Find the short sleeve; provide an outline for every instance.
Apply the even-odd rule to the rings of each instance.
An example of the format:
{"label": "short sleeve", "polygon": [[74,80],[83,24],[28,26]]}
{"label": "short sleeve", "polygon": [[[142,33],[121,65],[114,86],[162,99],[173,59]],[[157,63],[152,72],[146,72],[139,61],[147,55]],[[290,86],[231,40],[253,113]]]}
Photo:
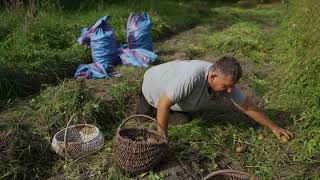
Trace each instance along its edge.
{"label": "short sleeve", "polygon": [[239,104],[239,105],[244,103],[245,102],[246,96],[241,92],[240,88],[236,85],[235,85],[232,90],[232,92],[230,96],[230,99],[236,103]]}
{"label": "short sleeve", "polygon": [[165,93],[170,99],[173,103],[176,103],[180,101],[189,96],[192,92],[197,82],[197,77],[190,74],[185,73],[176,77],[171,81],[167,84],[164,90]]}

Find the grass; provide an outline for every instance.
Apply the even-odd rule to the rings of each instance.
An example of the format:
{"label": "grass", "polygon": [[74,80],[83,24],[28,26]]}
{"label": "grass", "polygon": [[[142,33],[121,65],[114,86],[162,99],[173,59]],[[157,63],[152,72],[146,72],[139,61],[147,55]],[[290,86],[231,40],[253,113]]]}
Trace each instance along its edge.
{"label": "grass", "polygon": [[268,87],[269,83],[266,79],[257,77],[254,77],[251,84],[252,84],[251,86],[254,92],[259,96],[261,96],[261,97],[265,95],[268,89],[271,89],[269,88]]}
{"label": "grass", "polygon": [[[320,28],[316,25],[319,21],[318,17],[320,5],[318,1],[292,1],[289,5],[290,10],[283,21],[276,40],[278,47],[274,58],[279,68],[274,76],[276,87],[275,92],[272,97],[273,99],[272,107],[289,110],[293,113],[294,130],[296,131],[296,138],[292,145],[296,147],[294,159],[297,162],[303,162],[315,167],[319,165],[319,158],[320,146],[316,142],[320,140],[319,131],[319,96],[319,91],[320,87],[318,82],[319,80],[319,55],[318,51],[319,47],[319,38],[318,34],[313,34]],[[318,176],[319,178],[319,170],[317,170]]]}
{"label": "grass", "polygon": [[263,7],[247,8],[249,9],[239,7],[238,8],[236,4],[232,7],[212,7],[210,13],[215,16],[213,16],[210,21],[212,22],[216,22],[213,29],[218,30],[222,30],[234,24],[241,22],[250,22],[254,24],[257,24],[267,26],[273,26],[277,24],[279,20],[278,16],[281,16],[283,12],[280,4],[278,7],[273,6],[267,7]]}
{"label": "grass", "polygon": [[[265,76],[271,73],[267,71],[262,74],[247,74],[244,83],[250,84],[255,93],[261,96],[265,95],[266,107],[266,112],[272,120],[296,133],[296,138],[286,146],[278,144],[270,131],[263,141],[257,139],[258,131],[247,129],[248,124],[241,125],[232,123],[237,120],[242,121],[244,120],[236,116],[228,128],[214,124],[214,128],[210,126],[203,126],[197,121],[172,129],[172,135],[175,143],[174,147],[178,157],[190,161],[195,156],[207,165],[200,168],[213,170],[224,168],[232,168],[245,170],[265,179],[295,178],[302,179],[319,177],[319,161],[318,140],[318,110],[318,86],[316,74],[318,74],[318,64],[316,60],[318,56],[317,36],[313,33],[317,28],[314,23],[305,25],[304,17],[316,14],[318,6],[316,2],[310,2],[306,6],[295,1],[288,5],[290,12],[282,22],[282,27],[275,33],[277,38],[274,42],[269,39],[274,33],[270,27],[274,27],[278,21],[276,17],[283,13],[278,9],[254,9],[244,10],[240,8],[213,8],[217,15],[207,22],[213,23],[205,27],[203,33],[203,42],[208,41],[209,46],[205,50],[197,51],[203,53],[214,52],[215,55],[230,53],[240,58],[255,62],[259,68],[263,68],[267,63],[276,67],[277,73],[270,77]],[[234,153],[233,145],[239,141],[247,144],[247,151],[242,154]],[[213,131],[218,138],[215,147],[208,132]],[[239,138],[224,137],[223,134],[229,134]],[[178,47],[181,49],[188,52],[188,48]],[[300,7],[306,7],[307,11],[303,11]],[[217,163],[222,158],[225,162]],[[311,18],[309,22],[318,20]],[[211,120],[219,121],[218,117]],[[223,142],[219,138],[228,140]],[[194,132],[199,135],[194,137]],[[213,34],[207,34],[213,30]],[[195,42],[191,41],[192,47]],[[195,144],[200,147],[194,148]],[[213,144],[207,146],[208,142]],[[239,131],[232,130],[237,128]]]}
{"label": "grass", "polygon": [[[11,73],[6,73],[6,71],[1,71],[0,87],[0,95],[3,100],[1,104],[5,104],[8,99],[27,94],[38,92],[42,84],[50,84],[66,77],[72,77],[77,64],[86,63],[90,63],[90,51],[86,47],[77,45],[76,40],[80,33],[82,27],[91,27],[97,19],[104,15],[112,15],[110,23],[113,27],[116,34],[118,44],[125,43],[127,17],[128,19],[130,12],[138,12],[149,11],[154,25],[152,31],[153,40],[157,40],[187,27],[191,26],[201,19],[200,15],[190,2],[182,2],[177,4],[181,8],[176,8],[177,3],[169,1],[163,1],[155,3],[151,1],[139,1],[139,3],[133,3],[130,1],[125,1],[120,4],[116,2],[109,2],[105,4],[93,3],[89,8],[85,8],[84,4],[79,4],[80,8],[78,11],[67,9],[67,5],[57,3],[39,3],[38,7],[19,5],[4,9],[0,13],[1,19],[6,19],[0,23],[0,29],[3,29],[0,39],[0,65],[6,69],[10,69]],[[18,74],[20,78],[13,79],[12,74]],[[38,84],[32,84],[35,80]],[[187,12],[195,11],[191,14]]]}
{"label": "grass", "polygon": [[[141,79],[143,71],[133,67],[122,66],[117,69],[123,73],[123,77],[111,79],[110,81],[99,80],[93,81],[86,81],[66,80],[57,86],[49,86],[37,96],[35,96],[29,100],[16,105],[18,109],[12,108],[1,115],[1,119],[6,120],[1,122],[0,127],[1,127],[0,140],[2,141],[1,148],[3,162],[0,166],[0,170],[1,178],[10,178],[17,179],[33,177],[41,179],[45,177],[62,174],[68,178],[80,176],[78,174],[83,174],[81,168],[83,164],[89,164],[88,171],[98,172],[100,171],[113,177],[120,176],[119,170],[115,170],[114,175],[106,172],[104,168],[97,164],[97,160],[104,159],[101,163],[106,163],[110,164],[111,158],[110,153],[112,145],[111,141],[115,132],[116,128],[124,117],[127,110],[130,109],[131,98],[137,95],[141,83]],[[75,112],[76,114],[73,124],[83,123],[83,120],[89,123],[97,125],[100,130],[104,133],[106,141],[102,151],[94,156],[91,163],[84,160],[76,163],[72,162],[66,162],[60,159],[50,149],[51,139],[56,132],[65,126],[69,119]],[[135,71],[135,75],[127,73]],[[8,166],[9,162],[15,162]],[[129,82],[132,85],[128,86]],[[100,165],[105,166],[106,164]]]}
{"label": "grass", "polygon": [[1,162],[0,179],[21,179],[31,177],[39,178],[43,177],[48,174],[51,168],[52,163],[54,160],[50,145],[47,141],[51,139],[46,139],[36,130],[38,130],[34,123],[35,117],[27,103],[21,103],[15,108],[10,111],[11,112],[1,114],[1,125],[0,123],[1,131],[0,138],[2,143],[0,147],[1,153]]}
{"label": "grass", "polygon": [[[209,8],[209,12],[215,14],[202,20],[202,24],[189,33],[182,33],[174,38],[181,40],[182,44],[155,43],[155,49],[167,52],[184,51],[195,57],[202,57],[208,54],[216,56],[226,53],[231,53],[241,59],[246,59],[245,63],[260,69],[246,72],[246,78],[240,82],[251,86],[254,92],[266,100],[266,114],[280,125],[296,133],[296,138],[288,144],[283,145],[277,142],[274,135],[238,112],[230,111],[202,114],[195,114],[192,121],[169,128],[170,149],[167,159],[177,159],[185,164],[187,168],[194,170],[200,178],[215,170],[231,168],[245,171],[266,179],[316,179],[320,176],[319,161],[319,133],[318,75],[318,44],[317,34],[313,33],[317,28],[316,17],[311,15],[319,12],[316,8],[319,3],[315,1],[308,3],[293,0],[289,5],[288,13],[276,33],[273,33],[278,21],[286,11],[278,3],[271,7],[259,7],[248,9],[232,6]],[[45,85],[39,94],[10,104],[0,115],[0,148],[1,154],[0,179],[26,179],[30,178],[41,179],[53,176],[69,179],[76,179],[88,177],[92,179],[129,179],[112,163],[112,139],[119,124],[124,117],[132,113],[140,90],[144,69],[125,66],[115,68],[124,75],[120,78],[90,81],[62,80],[57,84]],[[39,15],[38,24],[34,28],[37,33],[19,36],[20,27],[4,23],[8,33],[0,38],[2,49],[11,36],[12,48],[26,45],[32,49],[26,48],[15,54],[12,50],[6,54],[17,58],[11,65],[13,77],[16,67],[26,68],[30,76],[50,62],[52,66],[66,68],[64,63],[70,63],[70,69],[74,68],[71,63],[88,60],[90,56],[86,48],[75,45],[70,39],[74,40],[80,27],[90,25],[102,14],[108,12],[108,8],[98,8],[93,12],[80,5],[81,11],[67,11],[62,7],[59,11],[79,15],[68,18],[57,13],[54,17],[58,20],[50,22],[49,14]],[[106,142],[102,150],[88,158],[73,161],[67,161],[50,151],[50,140],[58,129],[63,128],[73,113],[77,113],[75,124],[83,120],[96,125],[104,133]],[[163,1],[157,6],[144,0],[138,6],[126,1],[121,5],[115,2],[109,7],[113,10],[120,7],[121,11],[109,10],[113,16],[112,23],[119,36],[123,37],[126,19],[131,9],[149,7],[155,22],[154,37],[159,39],[180,28],[191,24],[201,16],[196,15],[186,19],[188,13],[194,2],[182,1],[178,3],[170,1]],[[64,33],[64,28],[72,28],[64,36],[52,42],[41,36],[49,27],[69,24],[70,26],[53,29],[47,35]],[[158,179],[165,179],[167,175],[154,171],[150,171],[140,175],[139,178]],[[270,77],[263,69],[271,61],[277,68],[277,73]],[[237,143],[246,144],[246,150],[242,153],[235,153],[235,147]],[[160,55],[160,62],[173,60],[172,53]],[[59,75],[43,74],[43,76],[54,79],[64,77]],[[260,140],[256,136],[260,133],[264,133],[264,139]],[[309,25],[303,17],[310,17]],[[198,12],[209,13],[205,8]],[[298,7],[305,7],[308,11],[303,11]],[[210,46],[203,46],[203,42],[208,42]],[[22,93],[25,88],[21,88],[17,94]],[[7,44],[5,48],[10,49],[11,45]],[[177,6],[183,7],[176,12]],[[34,54],[37,48],[40,54]],[[46,80],[33,83],[48,82],[46,78]],[[59,62],[51,63],[57,58]],[[7,84],[12,83],[8,77]],[[18,42],[26,43],[20,46]],[[59,69],[64,73],[66,69]],[[12,88],[13,92],[19,88]],[[196,32],[202,35],[191,34]],[[8,61],[3,63],[9,66]]]}
{"label": "grass", "polygon": [[211,50],[220,55],[227,54],[240,58],[251,59],[256,62],[262,61],[266,61],[268,56],[268,45],[267,41],[266,36],[259,26],[255,25],[251,23],[244,22],[240,22],[219,33],[214,33],[208,40],[208,45]]}
{"label": "grass", "polygon": [[[308,171],[306,165],[295,162],[292,161],[293,154],[290,146],[283,145],[279,145],[272,133],[267,131],[265,132],[266,136],[263,140],[258,140],[257,137],[258,131],[264,131],[253,124],[248,128],[248,119],[239,117],[239,116],[229,120],[227,114],[218,118],[210,118],[211,123],[204,123],[197,120],[187,124],[182,125],[171,130],[170,135],[174,142],[174,151],[178,157],[185,161],[201,161],[202,163],[201,169],[204,169],[209,172],[221,169],[231,168],[246,171],[265,179],[269,179],[285,177],[293,175],[298,176],[297,172],[301,172]],[[246,144],[246,150],[242,153],[235,153],[235,145],[236,143]],[[186,136],[187,133],[191,136]]]}

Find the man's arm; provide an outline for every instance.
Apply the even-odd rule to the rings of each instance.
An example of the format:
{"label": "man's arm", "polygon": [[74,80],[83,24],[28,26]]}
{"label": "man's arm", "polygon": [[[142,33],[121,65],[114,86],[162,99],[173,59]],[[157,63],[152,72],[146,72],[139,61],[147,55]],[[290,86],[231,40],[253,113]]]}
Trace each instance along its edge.
{"label": "man's arm", "polygon": [[[173,103],[170,99],[166,94],[162,93],[160,96],[158,105],[157,110],[157,120],[161,127],[164,131],[166,135],[168,134],[167,129],[168,129],[168,125],[169,117],[170,108],[173,104]],[[158,132],[160,132],[161,131],[158,126]]]}
{"label": "man's arm", "polygon": [[269,119],[259,108],[254,105],[253,104],[247,97],[243,104],[237,104],[236,102],[232,101],[238,108],[251,118],[260,124],[265,126],[271,129],[278,139],[280,140],[281,135],[282,135],[286,136],[288,140],[290,140],[294,138],[293,134],[289,131],[280,127]]}

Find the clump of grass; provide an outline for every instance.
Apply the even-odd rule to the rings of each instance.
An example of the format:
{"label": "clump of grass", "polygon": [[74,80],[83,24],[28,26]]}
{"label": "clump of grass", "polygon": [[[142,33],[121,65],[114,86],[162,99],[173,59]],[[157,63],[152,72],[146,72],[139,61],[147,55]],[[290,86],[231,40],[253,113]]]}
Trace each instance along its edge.
{"label": "clump of grass", "polygon": [[[44,91],[41,92],[40,96],[35,99],[32,99],[31,102],[37,110],[39,114],[39,127],[43,128],[49,133],[48,136],[53,134],[65,126],[69,119],[73,114],[77,114],[77,118],[80,118],[88,121],[92,121],[92,111],[97,111],[95,110],[99,107],[99,103],[91,100],[88,94],[87,90],[81,81],[66,81],[55,87],[49,87]],[[83,123],[82,121],[77,123]]]}
{"label": "clump of grass", "polygon": [[209,38],[208,43],[209,48],[213,51],[221,55],[225,54],[229,54],[238,57],[249,59],[256,62],[260,62],[266,60],[268,56],[268,44],[264,33],[259,26],[249,23],[245,22],[241,22],[236,24],[225,30],[221,32],[215,33]]}
{"label": "clump of grass", "polygon": [[34,118],[36,117],[35,112],[26,102],[16,103],[17,106],[9,111],[3,112],[0,116],[0,139],[1,143],[0,148],[1,153],[0,156],[1,160],[0,169],[0,179],[24,179],[33,178],[40,179],[48,176],[49,173],[55,159],[54,153],[51,150],[49,139],[42,135],[37,129]]}
{"label": "clump of grass", "polygon": [[[60,128],[64,127],[69,119],[73,114],[76,114],[76,119],[100,124],[103,128],[107,128],[109,126],[104,122],[117,120],[119,122],[122,120],[126,112],[127,112],[129,97],[135,98],[134,97],[141,83],[139,78],[134,76],[129,77],[127,73],[124,78],[109,80],[111,81],[98,80],[94,81],[82,80],[66,80],[57,86],[47,87],[46,90],[42,91],[39,96],[31,101],[37,110],[40,116],[39,123],[41,123],[40,127],[45,127],[50,130],[50,134]],[[132,67],[123,67],[123,72],[129,72],[133,73],[135,69]],[[105,102],[103,99],[105,95],[111,98]],[[140,73],[136,73],[136,76],[141,75]],[[98,94],[102,92],[101,96]]]}

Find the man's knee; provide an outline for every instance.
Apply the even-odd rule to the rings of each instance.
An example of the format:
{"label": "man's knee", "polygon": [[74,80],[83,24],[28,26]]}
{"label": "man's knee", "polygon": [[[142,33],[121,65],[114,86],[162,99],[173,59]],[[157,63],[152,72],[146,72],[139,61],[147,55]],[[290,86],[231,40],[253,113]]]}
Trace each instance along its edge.
{"label": "man's knee", "polygon": [[156,109],[148,103],[144,96],[142,92],[141,92],[140,96],[136,110],[136,114],[140,114],[147,115],[153,117],[157,116],[156,115]]}
{"label": "man's knee", "polygon": [[188,122],[192,120],[192,118],[191,114],[190,114],[186,112],[182,112],[172,111],[171,110],[170,115],[169,125],[174,125],[172,126]]}

